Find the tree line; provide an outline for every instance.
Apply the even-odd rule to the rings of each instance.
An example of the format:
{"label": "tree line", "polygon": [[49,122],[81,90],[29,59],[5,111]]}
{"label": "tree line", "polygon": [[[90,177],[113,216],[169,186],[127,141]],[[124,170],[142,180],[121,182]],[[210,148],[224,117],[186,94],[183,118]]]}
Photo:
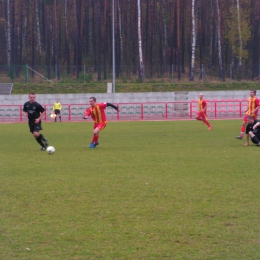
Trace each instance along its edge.
{"label": "tree line", "polygon": [[106,79],[107,73],[112,68],[112,14],[114,9],[114,28],[116,76],[119,77],[121,73],[136,73],[142,79],[144,70],[152,76],[156,69],[163,74],[172,64],[179,80],[184,73],[188,71],[190,81],[194,81],[194,67],[201,67],[205,64],[212,69],[217,68],[220,79],[225,81],[227,66],[240,71],[243,66],[247,66],[251,79],[259,76],[259,30],[260,0],[114,0],[113,5],[111,0],[0,0],[0,64],[15,65],[29,64],[33,68],[40,65],[45,66],[50,69],[54,66],[66,66],[68,74],[75,73],[77,77],[83,64],[95,70],[98,76],[98,80]]}

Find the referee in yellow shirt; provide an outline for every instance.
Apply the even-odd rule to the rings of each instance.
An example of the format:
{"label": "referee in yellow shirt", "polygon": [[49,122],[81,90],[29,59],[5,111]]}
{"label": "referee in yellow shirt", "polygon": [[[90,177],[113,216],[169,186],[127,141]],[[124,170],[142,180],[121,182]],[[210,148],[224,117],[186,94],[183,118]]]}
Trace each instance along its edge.
{"label": "referee in yellow shirt", "polygon": [[61,112],[62,106],[58,99],[57,99],[53,106],[53,110],[56,116],[54,121],[55,123],[58,115],[61,123]]}

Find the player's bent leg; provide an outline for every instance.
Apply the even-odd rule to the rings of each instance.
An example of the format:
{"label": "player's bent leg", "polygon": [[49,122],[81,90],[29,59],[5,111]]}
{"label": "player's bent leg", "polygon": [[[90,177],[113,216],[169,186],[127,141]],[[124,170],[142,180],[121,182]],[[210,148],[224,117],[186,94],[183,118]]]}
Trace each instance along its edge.
{"label": "player's bent leg", "polygon": [[40,135],[40,133],[38,132],[34,132],[32,133],[35,139],[37,139]]}
{"label": "player's bent leg", "polygon": [[41,147],[41,151],[45,151],[46,149],[46,148],[43,142],[42,143],[42,139],[39,132],[33,132],[34,137],[38,143],[39,143]]}
{"label": "player's bent leg", "polygon": [[93,132],[93,135],[92,140],[89,146],[89,148],[95,148],[97,144],[95,143],[97,143],[98,135],[98,134],[100,130],[98,127],[96,127]]}
{"label": "player's bent leg", "polygon": [[252,131],[251,131],[248,133],[250,137],[252,142],[258,146],[260,146],[260,140],[259,139],[260,137],[255,135],[256,134]]}
{"label": "player's bent leg", "polygon": [[254,137],[251,137],[251,141],[258,146],[260,146],[260,141],[256,136],[252,136]]}

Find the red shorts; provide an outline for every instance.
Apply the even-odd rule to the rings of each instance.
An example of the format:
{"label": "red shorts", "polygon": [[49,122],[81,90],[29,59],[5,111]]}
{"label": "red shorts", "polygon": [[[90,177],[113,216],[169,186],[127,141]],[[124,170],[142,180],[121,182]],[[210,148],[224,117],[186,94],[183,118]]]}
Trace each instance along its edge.
{"label": "red shorts", "polygon": [[[246,114],[244,117],[243,122],[246,123],[247,123],[247,117],[250,116]],[[254,120],[256,119],[256,116],[253,116]]]}
{"label": "red shorts", "polygon": [[107,121],[106,121],[102,123],[94,123],[94,129],[99,128],[101,130],[102,130],[106,127]]}
{"label": "red shorts", "polygon": [[207,119],[207,117],[205,113],[203,112],[199,112],[198,111],[197,116],[203,119]]}

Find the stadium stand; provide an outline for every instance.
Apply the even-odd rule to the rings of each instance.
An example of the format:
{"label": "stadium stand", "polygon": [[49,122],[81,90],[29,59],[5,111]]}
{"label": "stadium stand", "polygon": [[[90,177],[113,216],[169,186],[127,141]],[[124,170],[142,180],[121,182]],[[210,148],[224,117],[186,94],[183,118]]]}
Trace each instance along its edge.
{"label": "stadium stand", "polygon": [[0,95],[11,95],[12,91],[13,85],[12,83],[0,83]]}

